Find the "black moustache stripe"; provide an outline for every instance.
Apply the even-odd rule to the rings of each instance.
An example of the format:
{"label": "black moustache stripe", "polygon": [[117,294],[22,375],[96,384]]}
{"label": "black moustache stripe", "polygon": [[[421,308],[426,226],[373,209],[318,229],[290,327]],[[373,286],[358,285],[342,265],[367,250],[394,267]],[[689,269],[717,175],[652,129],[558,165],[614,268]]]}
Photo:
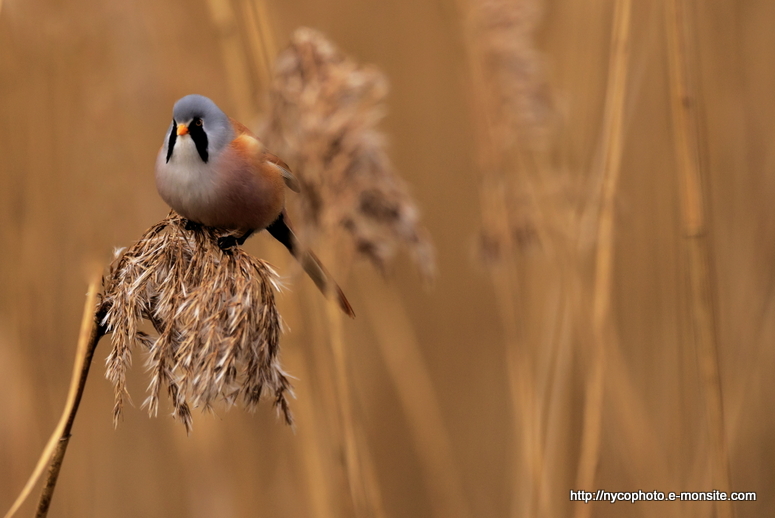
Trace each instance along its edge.
{"label": "black moustache stripe", "polygon": [[173,123],[171,131],[169,136],[168,143],[168,149],[166,157],[166,161],[168,164],[172,155],[177,136],[177,123],[173,118]]}
{"label": "black moustache stripe", "polygon": [[189,132],[196,146],[198,152],[203,162],[207,163],[209,158],[208,151],[208,138],[199,118],[195,118],[189,126]]}

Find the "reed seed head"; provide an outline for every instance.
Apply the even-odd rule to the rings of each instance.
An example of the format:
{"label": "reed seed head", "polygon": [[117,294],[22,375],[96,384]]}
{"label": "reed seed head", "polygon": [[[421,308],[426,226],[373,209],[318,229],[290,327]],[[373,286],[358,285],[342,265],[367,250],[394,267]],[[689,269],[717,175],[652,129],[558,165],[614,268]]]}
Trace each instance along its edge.
{"label": "reed seed head", "polygon": [[[102,324],[112,335],[112,350],[107,359],[107,378],[113,383],[115,391],[114,423],[118,422],[126,393],[126,373],[132,362],[132,347],[138,345],[148,352],[147,367],[151,376],[147,398],[143,404],[151,415],[157,415],[160,391],[165,387],[173,403],[173,417],[179,418],[189,432],[192,424],[190,406],[210,409],[213,402],[220,399],[232,406],[241,397],[248,409],[254,408],[264,392],[272,396],[275,407],[288,424],[292,424],[292,417],[286,397],[293,390],[279,363],[278,350],[281,322],[273,294],[279,289],[277,275],[269,264],[250,255],[238,247],[222,250],[217,242],[220,237],[231,235],[229,231],[194,225],[172,211],[164,220],[150,228],[132,248],[119,252],[103,282],[103,307],[107,309]],[[148,320],[159,335],[153,337],[140,329],[143,320]]]}
{"label": "reed seed head", "polygon": [[541,16],[540,2],[536,0],[478,0],[470,3],[469,26],[473,48],[472,58],[479,62],[478,72],[482,74],[487,97],[486,108],[496,144],[503,152],[517,141],[540,147],[548,136],[554,114],[549,88],[545,79],[544,60],[534,43],[536,29]]}
{"label": "reed seed head", "polygon": [[403,181],[394,171],[385,150],[385,139],[377,127],[385,113],[384,101],[388,91],[387,79],[376,67],[360,65],[340,51],[320,33],[307,28],[300,28],[292,34],[290,46],[277,57],[270,95],[270,108],[263,134],[267,146],[291,164],[302,185],[301,207],[303,231],[308,234],[343,229],[351,236],[354,249],[381,269],[393,258],[399,245],[408,247],[422,273],[428,278],[432,277],[435,263],[433,249],[426,231],[420,226],[418,210]]}
{"label": "reed seed head", "polygon": [[495,266],[515,253],[529,252],[540,245],[547,221],[538,208],[549,174],[542,174],[538,182],[530,177],[539,166],[536,157],[551,147],[556,115],[545,74],[545,62],[534,41],[541,14],[541,0],[472,0],[467,3],[467,44],[472,73],[476,105],[475,120],[479,135],[479,159],[482,176],[483,219],[478,241],[478,253],[486,266]]}

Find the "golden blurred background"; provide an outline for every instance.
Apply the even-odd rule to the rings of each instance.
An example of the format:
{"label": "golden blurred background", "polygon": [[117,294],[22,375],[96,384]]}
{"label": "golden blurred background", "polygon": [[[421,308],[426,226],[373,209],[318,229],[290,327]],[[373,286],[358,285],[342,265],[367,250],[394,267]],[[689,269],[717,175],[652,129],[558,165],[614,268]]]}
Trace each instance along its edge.
{"label": "golden blurred background", "polygon": [[[278,297],[286,326],[280,358],[294,379],[297,431],[282,424],[267,401],[254,413],[218,408],[211,415],[195,410],[193,433],[165,415],[150,419],[140,407],[148,381],[138,349],[128,385],[134,401],[115,430],[111,420],[113,389],[103,376],[109,339],[99,345],[51,509],[51,516],[141,517],[452,517],[775,516],[774,387],[770,377],[775,368],[775,213],[770,204],[775,195],[775,31],[775,3],[769,1],[395,0],[390,2],[241,0],[168,1],[2,0],[0,15],[0,509],[10,508],[55,426],[65,400],[88,279],[110,262],[114,248],[128,246],[169,211],[154,189],[153,166],[176,99],[188,93],[205,94],[236,119],[259,129],[268,110],[271,62],[301,25],[317,29],[353,60],[381,68],[391,84],[382,129],[393,166],[408,184],[436,250],[437,279],[428,287],[408,254],[400,254],[383,277],[367,260],[331,265],[359,317],[338,321],[282,248],[263,233],[244,246],[275,264],[289,287]],[[571,503],[570,490],[609,491],[757,491],[757,502]],[[38,488],[17,516],[33,514]],[[331,250],[324,234],[313,246]]]}

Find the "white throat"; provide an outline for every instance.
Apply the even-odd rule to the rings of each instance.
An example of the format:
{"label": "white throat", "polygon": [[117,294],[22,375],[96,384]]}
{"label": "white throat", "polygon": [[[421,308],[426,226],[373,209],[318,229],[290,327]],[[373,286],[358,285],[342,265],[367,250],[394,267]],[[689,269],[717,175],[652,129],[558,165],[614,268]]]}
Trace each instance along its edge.
{"label": "white throat", "polygon": [[198,152],[194,142],[190,135],[182,135],[177,137],[174,145],[173,152],[168,163],[170,165],[179,165],[187,168],[194,167],[199,165],[207,167],[207,164],[202,159]]}
{"label": "white throat", "polygon": [[157,184],[162,195],[170,204],[180,212],[187,213],[209,205],[217,192],[216,185],[217,178],[212,169],[213,158],[211,154],[209,163],[205,163],[200,156],[192,139],[188,134],[177,137],[170,160],[166,163],[166,158],[160,155],[157,165]]}

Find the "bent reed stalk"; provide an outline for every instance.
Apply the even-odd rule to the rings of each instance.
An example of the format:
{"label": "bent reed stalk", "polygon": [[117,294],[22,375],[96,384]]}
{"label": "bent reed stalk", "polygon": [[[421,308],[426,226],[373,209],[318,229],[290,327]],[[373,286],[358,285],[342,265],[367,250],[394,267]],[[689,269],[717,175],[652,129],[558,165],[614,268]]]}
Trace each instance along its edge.
{"label": "bent reed stalk", "polygon": [[47,464],[49,464],[49,471],[37,507],[36,518],[46,518],[70,438],[73,425],[85,387],[95,349],[105,330],[99,322],[104,311],[102,304],[98,307],[97,303],[99,280],[95,279],[89,284],[76,351],[75,360],[67,400],[61,417],[41,455],[38,462],[29,479],[9,511],[5,514],[5,518],[12,518],[29,495]]}

